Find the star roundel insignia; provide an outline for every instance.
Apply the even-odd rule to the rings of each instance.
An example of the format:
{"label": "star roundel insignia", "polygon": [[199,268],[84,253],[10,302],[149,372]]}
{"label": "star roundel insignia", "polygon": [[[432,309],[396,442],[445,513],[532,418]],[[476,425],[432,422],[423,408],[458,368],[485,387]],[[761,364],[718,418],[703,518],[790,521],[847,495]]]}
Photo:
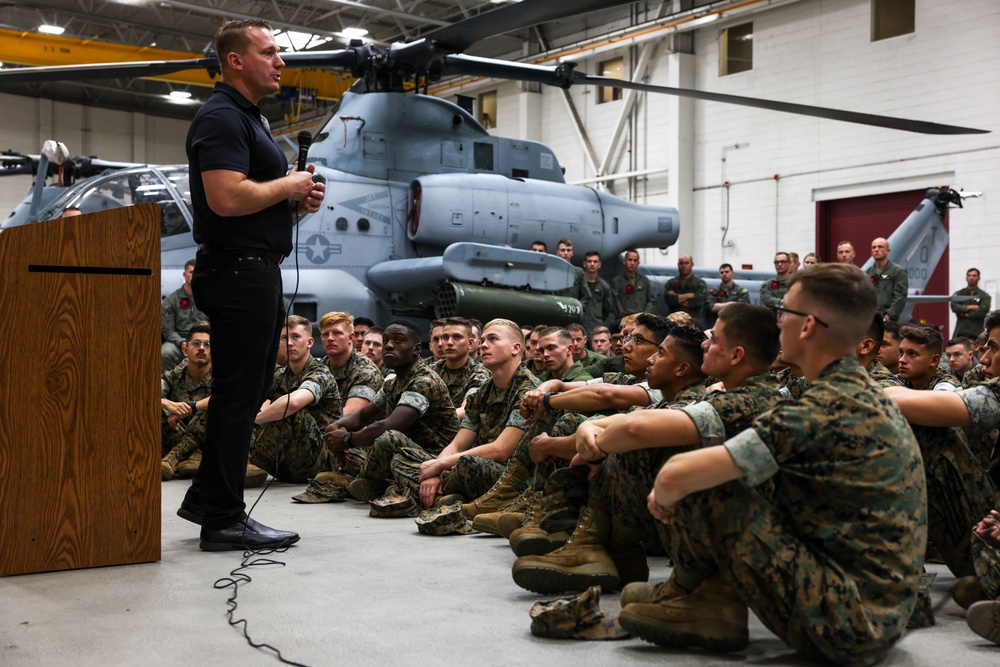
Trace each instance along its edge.
{"label": "star roundel insignia", "polygon": [[778,281],[774,280],[773,280],[770,285],[771,289],[776,289],[780,286],[779,285]]}
{"label": "star roundel insignia", "polygon": [[308,261],[318,264],[322,264],[326,262],[330,256],[331,246],[330,242],[323,236],[319,234],[312,234],[306,241],[302,247],[305,249]]}

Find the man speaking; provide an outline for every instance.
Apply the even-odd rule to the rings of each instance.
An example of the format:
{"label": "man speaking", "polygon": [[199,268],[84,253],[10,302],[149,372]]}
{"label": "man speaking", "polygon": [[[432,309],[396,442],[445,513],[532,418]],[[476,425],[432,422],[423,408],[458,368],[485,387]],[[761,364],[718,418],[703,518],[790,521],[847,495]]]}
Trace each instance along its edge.
{"label": "man speaking", "polygon": [[272,529],[246,516],[243,499],[244,481],[254,418],[266,395],[273,376],[283,314],[280,262],[292,252],[292,207],[299,212],[317,212],[324,196],[324,185],[312,182],[312,168],[286,173],[287,162],[257,104],[262,99],[279,91],[280,70],[284,67],[270,24],[261,20],[228,21],[216,34],[216,47],[223,77],[193,120],[186,141],[194,219],[194,239],[200,244],[192,286],[196,301],[209,318],[213,329],[213,395],[208,407],[203,461],[177,514],[201,525],[200,548],[207,551],[278,548],[293,544],[300,538],[296,533]]}

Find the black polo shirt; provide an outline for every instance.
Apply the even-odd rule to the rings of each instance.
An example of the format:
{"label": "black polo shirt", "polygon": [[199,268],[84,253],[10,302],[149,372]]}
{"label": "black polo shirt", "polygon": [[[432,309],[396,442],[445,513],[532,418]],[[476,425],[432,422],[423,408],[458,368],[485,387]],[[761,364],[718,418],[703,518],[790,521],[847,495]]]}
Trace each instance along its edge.
{"label": "black polo shirt", "polygon": [[225,170],[238,172],[257,182],[264,182],[285,176],[289,162],[272,135],[258,108],[233,87],[217,81],[213,94],[197,113],[191,124],[186,142],[186,150],[189,162],[191,199],[194,211],[194,238],[197,243],[230,248],[243,248],[277,252],[288,256],[292,249],[292,219],[289,201],[283,201],[256,213],[244,216],[224,217],[217,214],[208,206],[201,173],[212,170]]}

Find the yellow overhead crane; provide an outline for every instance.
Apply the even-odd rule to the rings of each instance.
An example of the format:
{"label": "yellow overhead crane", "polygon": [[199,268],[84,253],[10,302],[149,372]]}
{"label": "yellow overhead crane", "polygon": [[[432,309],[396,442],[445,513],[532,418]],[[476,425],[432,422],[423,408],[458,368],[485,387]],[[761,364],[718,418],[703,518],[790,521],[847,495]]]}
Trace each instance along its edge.
{"label": "yellow overhead crane", "polygon": [[[4,62],[34,66],[53,66],[108,62],[180,60],[205,57],[203,53],[192,53],[84,39],[60,37],[31,32],[0,29],[0,57]],[[303,110],[301,100],[310,98],[315,90],[315,99],[338,100],[355,80],[348,74],[306,69],[287,68],[282,71],[281,82],[283,87],[299,88],[304,94],[299,95],[295,116]],[[173,74],[147,77],[183,85],[212,87],[215,83],[205,70],[191,70]]]}

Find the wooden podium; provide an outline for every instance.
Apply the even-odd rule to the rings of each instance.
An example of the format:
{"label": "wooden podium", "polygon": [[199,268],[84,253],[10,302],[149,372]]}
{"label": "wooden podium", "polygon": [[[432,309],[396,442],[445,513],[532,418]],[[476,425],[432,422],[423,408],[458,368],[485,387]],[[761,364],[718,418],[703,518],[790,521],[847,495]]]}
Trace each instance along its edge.
{"label": "wooden podium", "polygon": [[0,232],[0,364],[0,575],[8,575],[160,560],[160,410],[159,405],[160,343],[160,213],[156,204],[149,204],[17,227]]}

